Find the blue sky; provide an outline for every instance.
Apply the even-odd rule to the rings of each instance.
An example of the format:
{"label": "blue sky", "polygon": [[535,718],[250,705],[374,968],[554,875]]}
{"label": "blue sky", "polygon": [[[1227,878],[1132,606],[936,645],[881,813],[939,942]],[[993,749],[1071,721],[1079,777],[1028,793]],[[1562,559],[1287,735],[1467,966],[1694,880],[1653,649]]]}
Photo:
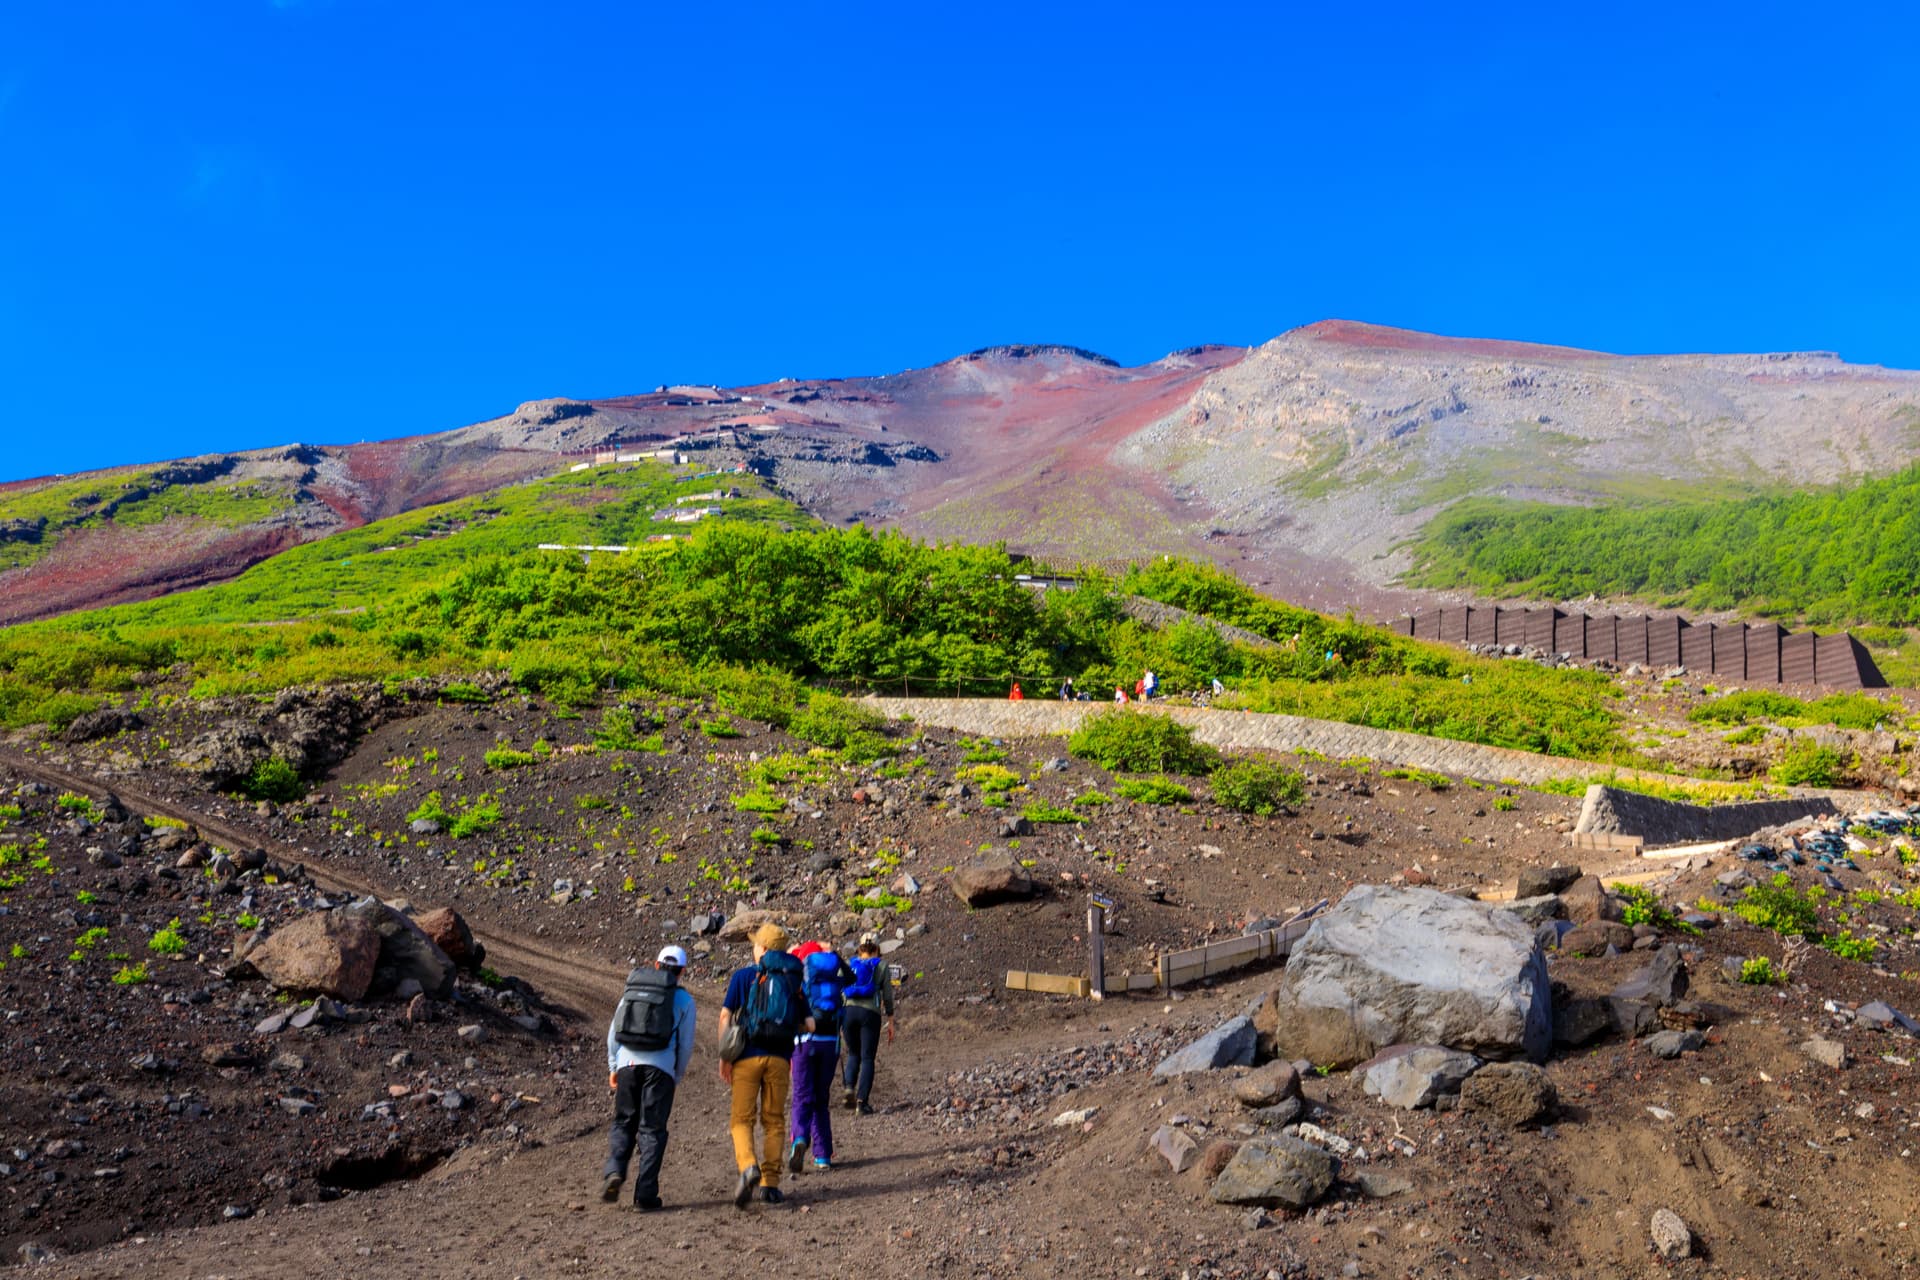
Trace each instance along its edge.
{"label": "blue sky", "polygon": [[21,0],[0,13],[0,388],[7,414],[0,479],[289,441],[341,442],[451,428],[544,395],[618,395],[672,380],[723,383],[898,370],[999,341],[1068,341],[1134,363],[1201,341],[1252,343],[1326,316],[1624,351],[1833,349],[1854,360],[1920,367],[1920,130],[1911,83],[1920,17],[1892,6],[1249,6],[508,4],[357,0]]}

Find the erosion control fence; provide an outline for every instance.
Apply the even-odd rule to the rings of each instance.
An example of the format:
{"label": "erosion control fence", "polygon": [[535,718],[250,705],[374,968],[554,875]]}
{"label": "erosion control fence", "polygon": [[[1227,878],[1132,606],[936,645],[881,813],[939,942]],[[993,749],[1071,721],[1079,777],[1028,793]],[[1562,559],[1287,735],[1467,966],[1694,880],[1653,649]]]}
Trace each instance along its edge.
{"label": "erosion control fence", "polygon": [[1680,666],[1745,684],[1807,684],[1849,690],[1886,687],[1886,682],[1865,647],[1848,633],[1790,633],[1775,623],[1741,624],[1691,623],[1680,617],[1593,615],[1547,607],[1528,609],[1458,606],[1423,611],[1388,624],[1397,634],[1446,643],[1524,645],[1578,659],[1657,667]]}

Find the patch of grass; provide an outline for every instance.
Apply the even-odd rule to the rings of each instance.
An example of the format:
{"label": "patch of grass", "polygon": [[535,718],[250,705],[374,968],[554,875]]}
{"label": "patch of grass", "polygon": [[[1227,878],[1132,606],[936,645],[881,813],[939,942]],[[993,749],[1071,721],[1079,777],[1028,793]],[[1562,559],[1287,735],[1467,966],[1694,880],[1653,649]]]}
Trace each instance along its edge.
{"label": "patch of grass", "polygon": [[990,796],[1010,792],[1022,784],[1022,776],[999,764],[985,763],[962,768],[956,771],[956,779],[973,783]]}
{"label": "patch of grass", "polygon": [[1785,975],[1767,956],[1758,956],[1742,961],[1739,978],[1740,982],[1753,985],[1777,985],[1785,982]]}
{"label": "patch of grass", "polygon": [[612,801],[605,797],[592,794],[582,794],[575,797],[574,806],[578,811],[589,812],[608,809],[612,807]]}
{"label": "patch of grass", "polygon": [[1037,824],[1064,823],[1081,823],[1087,820],[1084,816],[1075,812],[1069,808],[1062,808],[1051,805],[1043,801],[1034,801],[1027,804],[1022,811],[1022,815],[1030,822]]}
{"label": "patch of grass", "polygon": [[702,734],[710,738],[719,739],[741,737],[740,731],[726,714],[722,714],[699,722],[699,728]]}
{"label": "patch of grass", "polygon": [[467,805],[454,817],[446,832],[455,840],[464,839],[493,830],[504,816],[498,802],[483,794]]}
{"label": "patch of grass", "polygon": [[1085,792],[1073,798],[1069,803],[1076,807],[1092,808],[1113,803],[1113,798],[1094,788]]}
{"label": "patch of grass", "polygon": [[760,787],[746,793],[732,796],[733,807],[739,811],[772,814],[784,812],[786,803],[768,789]]}
{"label": "patch of grass", "polygon": [[963,749],[962,761],[968,763],[994,763],[1005,759],[1008,753],[1004,748],[994,743],[991,739],[963,737],[956,740],[955,745]]}
{"label": "patch of grass", "polygon": [[488,750],[483,757],[486,765],[492,769],[505,770],[527,766],[535,763],[538,757],[534,753],[501,747]]}
{"label": "patch of grass", "polygon": [[134,964],[124,965],[113,975],[111,980],[115,985],[124,986],[141,985],[150,980],[146,960]]}
{"label": "patch of grass", "polygon": [[1497,811],[1512,811],[1515,807],[1515,802],[1511,796],[1496,796],[1491,803],[1491,807]]}
{"label": "patch of grass", "polygon": [[1452,779],[1443,774],[1409,766],[1383,770],[1380,774],[1381,778],[1406,780],[1417,782],[1435,792],[1449,790],[1452,785]]}
{"label": "patch of grass", "polygon": [[755,843],[767,846],[779,845],[785,841],[782,834],[777,828],[763,824],[753,830],[750,837]]}
{"label": "patch of grass", "polygon": [[878,908],[887,910],[897,914],[904,914],[912,909],[914,900],[888,891],[855,895],[845,899],[850,910],[857,912]]}
{"label": "patch of grass", "polygon": [[1187,804],[1193,800],[1193,794],[1189,788],[1163,775],[1148,777],[1134,777],[1117,779],[1114,784],[1115,791],[1124,798],[1140,803],[1159,805]]}
{"label": "patch of grass", "polygon": [[476,685],[469,682],[455,681],[444,686],[439,693],[439,700],[444,703],[475,704],[491,702],[490,695]]}
{"label": "patch of grass", "polygon": [[1789,786],[1832,787],[1837,785],[1852,761],[1838,750],[1818,743],[1809,738],[1797,738],[1769,771],[1770,779],[1779,784]]}
{"label": "patch of grass", "polygon": [[429,792],[420,805],[405,815],[408,823],[419,821],[430,821],[439,824],[443,830],[449,827],[453,821],[453,816],[446,808],[441,792],[435,790]]}

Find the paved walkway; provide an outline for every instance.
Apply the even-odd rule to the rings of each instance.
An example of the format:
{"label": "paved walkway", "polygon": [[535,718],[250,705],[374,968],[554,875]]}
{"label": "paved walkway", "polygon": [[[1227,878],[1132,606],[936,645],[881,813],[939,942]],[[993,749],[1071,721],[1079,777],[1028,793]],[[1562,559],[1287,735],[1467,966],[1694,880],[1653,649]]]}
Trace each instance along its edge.
{"label": "paved walkway", "polygon": [[[1490,782],[1510,781],[1533,787],[1557,779],[1587,779],[1606,775],[1697,785],[1700,779],[1617,768],[1610,765],[1296,716],[1149,703],[1131,708],[1168,716],[1189,726],[1197,740],[1228,750],[1262,749],[1278,752],[1315,751],[1335,761],[1358,757]],[[864,700],[887,716],[973,734],[1009,738],[1069,734],[1088,716],[1113,709],[1110,703],[1030,699],[1025,701],[870,697]]]}

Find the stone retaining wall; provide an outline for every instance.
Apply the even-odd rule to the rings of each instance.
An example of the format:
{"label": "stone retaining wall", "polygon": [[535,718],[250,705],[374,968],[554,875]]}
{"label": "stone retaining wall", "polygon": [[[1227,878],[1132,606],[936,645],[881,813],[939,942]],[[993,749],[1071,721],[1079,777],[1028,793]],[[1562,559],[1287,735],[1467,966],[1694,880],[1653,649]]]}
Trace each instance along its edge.
{"label": "stone retaining wall", "polygon": [[1761,829],[1809,817],[1829,817],[1840,811],[1828,796],[1808,795],[1788,799],[1730,803],[1711,807],[1666,800],[1596,784],[1588,788],[1576,833],[1616,833],[1642,836],[1648,846],[1739,839]]}

